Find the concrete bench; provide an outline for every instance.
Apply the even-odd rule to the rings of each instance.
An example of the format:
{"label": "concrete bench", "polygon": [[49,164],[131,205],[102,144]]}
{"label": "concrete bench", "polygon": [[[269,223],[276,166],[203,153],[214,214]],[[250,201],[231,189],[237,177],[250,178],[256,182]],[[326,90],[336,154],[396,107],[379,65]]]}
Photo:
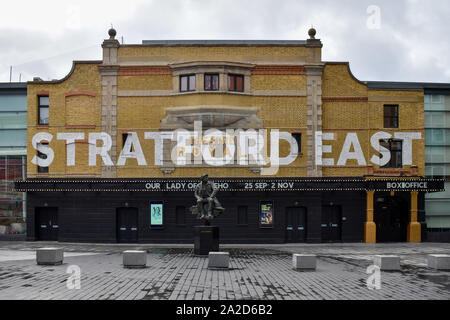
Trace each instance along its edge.
{"label": "concrete bench", "polygon": [[41,248],[36,250],[36,261],[38,265],[59,265],[63,263],[64,254],[64,250],[61,248]]}
{"label": "concrete bench", "polygon": [[440,254],[432,254],[428,255],[428,267],[431,268],[439,270],[450,270],[450,255]]}
{"label": "concrete bench", "polygon": [[123,266],[126,268],[144,268],[146,267],[147,259],[147,253],[146,251],[134,250],[128,250],[123,252]]}
{"label": "concrete bench", "polygon": [[389,255],[376,255],[374,258],[373,263],[381,269],[379,270],[391,271],[395,271],[400,270],[400,260],[399,256]]}
{"label": "concrete bench", "polygon": [[208,259],[208,268],[212,268],[227,269],[229,268],[229,262],[230,258],[228,252],[209,252]]}
{"label": "concrete bench", "polygon": [[306,254],[293,254],[292,259],[293,267],[294,269],[303,270],[315,270],[316,268],[316,255]]}

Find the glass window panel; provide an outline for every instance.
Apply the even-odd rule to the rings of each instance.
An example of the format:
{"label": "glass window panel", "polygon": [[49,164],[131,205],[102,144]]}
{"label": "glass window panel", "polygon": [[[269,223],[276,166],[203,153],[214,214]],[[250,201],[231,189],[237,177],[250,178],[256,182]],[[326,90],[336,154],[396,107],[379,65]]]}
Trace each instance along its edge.
{"label": "glass window panel", "polygon": [[443,95],[431,95],[431,102],[434,103],[442,103],[443,101]]}
{"label": "glass window panel", "polygon": [[205,90],[211,90],[212,88],[212,79],[211,75],[205,75]]}
{"label": "glass window panel", "polygon": [[387,128],[397,128],[398,126],[398,106],[396,105],[384,105],[384,127]]}
{"label": "glass window panel", "polygon": [[21,130],[0,130],[0,147],[26,147],[27,143],[27,131],[28,130],[25,129]]}
{"label": "glass window panel", "polygon": [[236,76],[236,91],[242,92],[243,90],[244,92],[243,81],[243,77],[241,76]]}
{"label": "glass window panel", "polygon": [[390,162],[386,164],[383,168],[402,168],[402,141],[395,140],[391,139],[387,140],[380,140],[380,145],[381,145],[389,150],[390,150],[391,156]]}
{"label": "glass window panel", "polygon": [[444,168],[444,166],[433,166],[432,169],[432,175],[435,176],[443,176],[445,171]]}
{"label": "glass window panel", "polygon": [[39,99],[39,105],[44,106],[49,106],[49,97],[47,96],[40,96]]}
{"label": "glass window panel", "polygon": [[433,113],[432,115],[432,119],[431,124],[432,122],[432,127],[444,127],[445,125],[445,117],[443,113],[439,112],[440,113]]}
{"label": "glass window panel", "polygon": [[205,75],[205,90],[219,90],[219,75],[217,74],[209,74]]}
{"label": "glass window panel", "polygon": [[187,91],[188,89],[188,78],[185,76],[181,76],[180,79],[180,91]]}
{"label": "glass window panel", "polygon": [[432,114],[428,113],[425,113],[425,127],[432,127]]}
{"label": "glass window panel", "polygon": [[25,112],[5,112],[0,114],[0,129],[22,128],[26,129],[27,125],[27,113]]}
{"label": "glass window panel", "polygon": [[235,87],[234,76],[230,75],[228,75],[228,90],[233,91],[235,90]]}
{"label": "glass window panel", "polygon": [[444,141],[444,131],[442,130],[436,129],[438,130],[434,129],[432,131],[432,139],[433,143],[443,143]]}
{"label": "glass window panel", "polygon": [[292,135],[295,140],[296,140],[298,147],[298,152],[300,155],[301,151],[301,133],[293,133]]}
{"label": "glass window panel", "polygon": [[189,89],[187,90],[191,91],[195,90],[196,86],[195,79],[196,81],[196,77],[195,75],[191,75],[190,77],[189,75]]}
{"label": "glass window panel", "polygon": [[1,99],[0,100],[0,111],[27,111],[27,97],[26,93],[22,95],[3,95]]}
{"label": "glass window panel", "polygon": [[212,80],[212,89],[215,90],[219,90],[219,75],[213,75]]}
{"label": "glass window panel", "polygon": [[39,112],[39,124],[43,124],[44,125],[49,124],[49,108],[47,107],[40,107]]}

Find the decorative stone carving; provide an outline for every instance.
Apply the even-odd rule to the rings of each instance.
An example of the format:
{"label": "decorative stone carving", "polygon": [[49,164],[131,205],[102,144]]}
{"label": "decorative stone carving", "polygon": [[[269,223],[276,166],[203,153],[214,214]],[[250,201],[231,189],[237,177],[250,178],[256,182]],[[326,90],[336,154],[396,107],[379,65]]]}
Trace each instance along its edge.
{"label": "decorative stone carving", "polygon": [[166,109],[166,113],[167,117],[161,121],[161,129],[175,130],[179,128],[183,128],[189,130],[194,130],[194,121],[202,121],[202,128],[213,128],[222,129],[226,128],[247,129],[251,128],[256,129],[263,128],[263,121],[257,117],[259,110],[255,107],[243,107],[217,106],[208,106],[181,107],[175,107]]}

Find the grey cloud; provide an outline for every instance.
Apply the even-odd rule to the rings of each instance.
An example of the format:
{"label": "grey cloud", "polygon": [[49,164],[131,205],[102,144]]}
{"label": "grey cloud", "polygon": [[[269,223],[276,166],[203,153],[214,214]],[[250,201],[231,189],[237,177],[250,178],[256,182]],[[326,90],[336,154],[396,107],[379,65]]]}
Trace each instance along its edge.
{"label": "grey cloud", "polygon": [[[139,43],[145,39],[306,39],[309,26],[313,24],[324,44],[323,56],[326,61],[349,61],[355,76],[362,80],[420,81],[450,82],[450,44],[447,36],[450,32],[448,20],[450,13],[450,3],[445,0],[435,0],[431,3],[422,1],[353,0],[339,0],[306,1],[292,0],[229,1],[216,0],[206,1],[201,0],[153,1],[135,8],[134,17],[113,22],[120,40],[123,35],[125,43]],[[60,78],[67,73],[73,60],[101,58],[100,44],[107,35],[103,25],[95,30],[68,30],[61,36],[53,38],[45,34],[20,30],[0,30],[0,80],[6,80],[7,68],[16,61],[35,61],[21,66],[26,74],[48,78]],[[369,5],[378,5],[381,9],[381,30],[369,30],[366,26],[368,15],[366,10]]]}

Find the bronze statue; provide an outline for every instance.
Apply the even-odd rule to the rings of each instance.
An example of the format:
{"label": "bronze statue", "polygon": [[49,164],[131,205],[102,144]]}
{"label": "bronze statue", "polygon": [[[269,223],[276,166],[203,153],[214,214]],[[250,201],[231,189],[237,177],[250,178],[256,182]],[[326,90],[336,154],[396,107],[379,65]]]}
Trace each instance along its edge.
{"label": "bronze statue", "polygon": [[201,181],[197,186],[195,190],[195,196],[197,200],[197,205],[191,207],[191,213],[197,215],[197,219],[201,219],[205,221],[205,225],[209,225],[210,220],[211,220],[219,215],[225,210],[215,196],[217,193],[218,189],[212,181],[208,181],[208,174],[202,174]]}

